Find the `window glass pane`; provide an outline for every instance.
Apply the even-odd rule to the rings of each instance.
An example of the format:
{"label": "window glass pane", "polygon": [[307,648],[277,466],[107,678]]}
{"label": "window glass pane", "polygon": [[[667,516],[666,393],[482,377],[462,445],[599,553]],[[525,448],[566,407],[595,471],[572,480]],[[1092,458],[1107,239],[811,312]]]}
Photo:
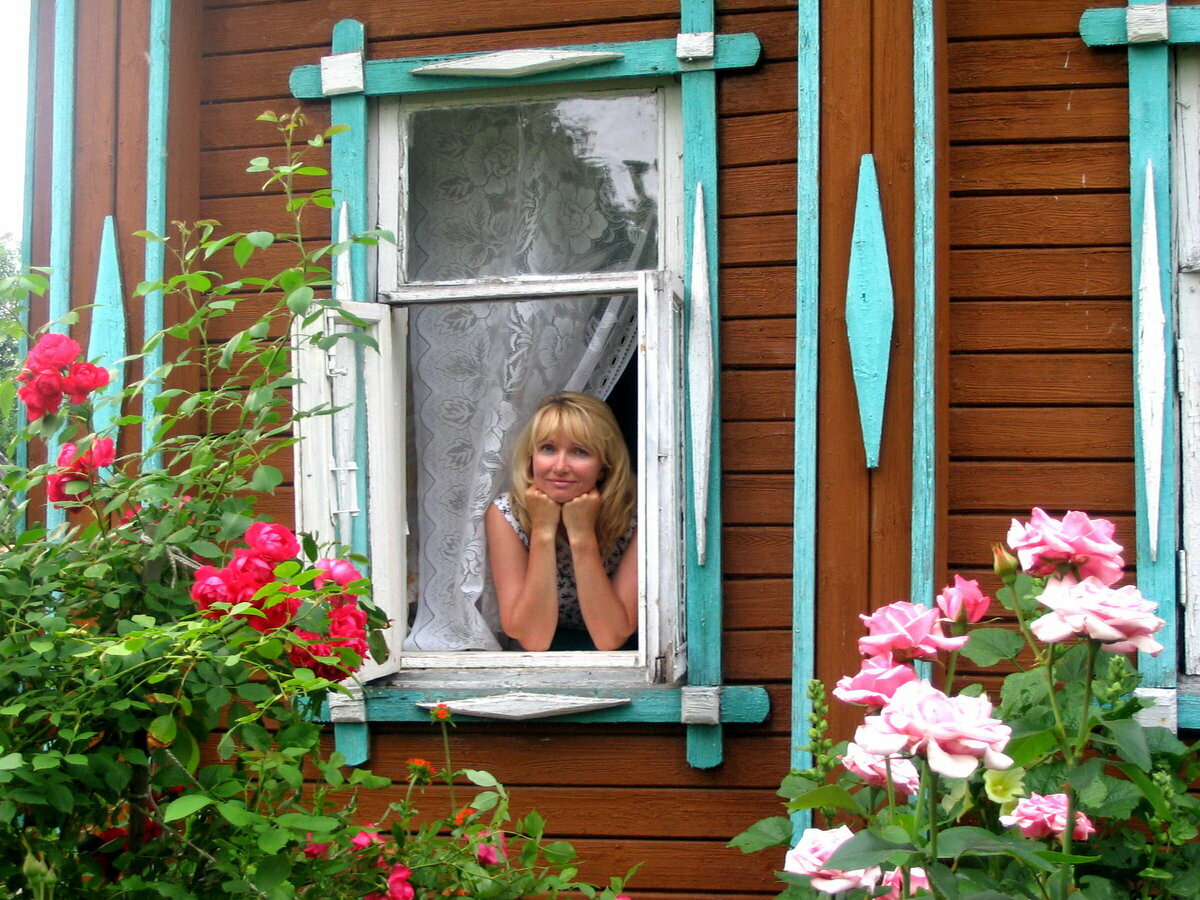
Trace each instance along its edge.
{"label": "window glass pane", "polygon": [[407,281],[434,281],[523,274],[572,274],[653,268],[657,265],[658,151],[658,103],[654,92],[635,95],[592,97],[418,110],[410,118],[408,153]]}

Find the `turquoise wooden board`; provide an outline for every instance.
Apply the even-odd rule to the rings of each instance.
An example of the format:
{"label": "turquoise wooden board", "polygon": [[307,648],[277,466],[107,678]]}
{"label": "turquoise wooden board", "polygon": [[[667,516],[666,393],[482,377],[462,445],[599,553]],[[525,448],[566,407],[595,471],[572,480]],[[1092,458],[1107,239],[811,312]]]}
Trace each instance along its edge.
{"label": "turquoise wooden board", "polygon": [[[165,237],[167,229],[166,199],[167,193],[168,165],[171,13],[171,0],[154,0],[150,10],[149,61],[148,83],[145,230]],[[163,293],[155,290],[143,298],[143,342],[164,328]],[[142,414],[145,420],[142,431],[143,447],[153,443],[154,401],[162,392],[162,382],[147,380],[142,399]],[[165,244],[149,240],[145,245],[143,281],[161,281],[165,271]],[[162,344],[143,356],[143,373],[149,374],[161,367],[164,360]],[[162,466],[161,454],[147,454],[145,466],[152,469]]]}
{"label": "turquoise wooden board", "polygon": [[867,468],[876,468],[879,464],[893,330],[895,301],[877,175],[872,154],[864,154],[861,159],[846,293],[845,318]]}
{"label": "turquoise wooden board", "polygon": [[[686,63],[675,56],[676,41],[671,39],[625,43],[576,45],[556,49],[622,52],[623,59],[582,68],[511,78],[443,76],[413,74],[414,69],[434,63],[477,55],[465,54],[366,61],[364,65],[365,95],[372,96],[520,87],[535,84],[577,83],[588,80],[670,76],[686,72],[752,66],[758,61],[760,42],[754,34],[717,35],[715,59]],[[320,66],[307,65],[293,69],[290,80],[291,92],[300,99],[322,99]]]}
{"label": "turquoise wooden board", "polygon": [[[803,769],[812,765],[807,733],[811,705],[807,697],[807,685],[815,675],[816,619],[817,438],[818,426],[820,246],[820,105],[821,101],[820,0],[801,0],[798,6],[798,120],[797,153],[796,342],[793,515],[792,674],[791,691],[791,768]],[[798,832],[812,823],[809,810],[793,813],[793,823]]]}
{"label": "turquoise wooden board", "polygon": [[[124,365],[120,361],[126,356],[126,336],[127,326],[115,228],[112,216],[106,216],[103,225],[91,319],[88,355],[99,364],[109,369],[113,377],[108,387],[103,390],[102,396],[120,392],[124,386]],[[96,408],[93,417],[93,430],[98,433],[115,429],[115,423],[122,413],[118,405],[105,404]]]}
{"label": "turquoise wooden board", "polygon": [[936,37],[934,25],[934,0],[913,0],[914,155],[913,160],[914,206],[913,234],[914,248],[913,360],[913,426],[910,597],[913,602],[930,604],[935,592],[935,550],[937,498],[936,467],[936,415],[938,400],[936,393],[937,300],[936,169],[936,101],[938,94],[935,79]]}
{"label": "turquoise wooden board", "polygon": [[[573,695],[629,698],[632,702],[622,706],[556,717],[546,720],[557,722],[605,722],[680,723],[682,693],[678,688],[649,686],[628,689],[610,688],[588,690],[572,688],[569,693]],[[369,686],[365,690],[366,716],[370,722],[404,722],[429,721],[429,711],[415,704],[445,701],[479,696],[487,690],[406,690],[385,685]],[[737,723],[757,723],[765,720],[769,712],[769,697],[764,687],[738,685],[721,688],[720,715],[722,722]],[[716,726],[688,726],[710,728]]]}
{"label": "turquoise wooden board", "polygon": [[[1084,12],[1080,21],[1080,35],[1087,46],[1114,46],[1127,44],[1126,19],[1125,7],[1091,9]],[[1168,7],[1169,44],[1187,44],[1200,42],[1200,7],[1196,6]],[[1132,5],[1144,4],[1145,0],[1133,0]]]}

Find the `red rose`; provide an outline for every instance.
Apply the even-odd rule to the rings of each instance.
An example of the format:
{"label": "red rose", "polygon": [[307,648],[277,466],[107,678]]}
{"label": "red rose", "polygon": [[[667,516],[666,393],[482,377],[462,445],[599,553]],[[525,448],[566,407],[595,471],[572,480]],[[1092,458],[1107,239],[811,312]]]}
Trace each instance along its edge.
{"label": "red rose", "polygon": [[295,558],[300,553],[300,546],[295,534],[282,525],[256,522],[247,529],[245,540],[248,545],[269,561],[276,563]]}

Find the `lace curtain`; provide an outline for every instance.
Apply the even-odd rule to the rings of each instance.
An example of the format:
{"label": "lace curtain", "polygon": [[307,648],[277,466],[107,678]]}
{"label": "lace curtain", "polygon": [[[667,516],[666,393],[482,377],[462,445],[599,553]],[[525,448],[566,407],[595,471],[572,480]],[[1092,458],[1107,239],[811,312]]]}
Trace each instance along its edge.
{"label": "lace curtain", "polygon": [[[500,649],[498,611],[489,583],[483,520],[489,502],[507,487],[507,448],[542,396],[557,390],[578,390],[605,397],[628,363],[636,344],[636,297],[620,295],[429,305],[411,308],[409,353],[415,481],[409,485],[409,521],[417,524],[414,561],[416,610],[404,648],[412,650]],[[638,269],[655,266],[657,191],[657,103],[654,94],[423,110],[410,119],[408,169],[407,271],[408,281],[451,280],[513,274],[582,273]]]}

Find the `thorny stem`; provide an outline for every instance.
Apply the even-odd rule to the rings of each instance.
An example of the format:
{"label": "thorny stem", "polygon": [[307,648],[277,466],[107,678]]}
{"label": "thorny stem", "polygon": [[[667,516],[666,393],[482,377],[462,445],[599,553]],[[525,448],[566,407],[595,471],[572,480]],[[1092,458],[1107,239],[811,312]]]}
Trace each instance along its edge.
{"label": "thorny stem", "polygon": [[445,767],[442,773],[448,786],[450,802],[452,812],[456,812],[459,808],[456,800],[454,780],[454,773],[451,760],[447,725],[445,719],[439,719],[439,725],[441,730],[445,762]]}

